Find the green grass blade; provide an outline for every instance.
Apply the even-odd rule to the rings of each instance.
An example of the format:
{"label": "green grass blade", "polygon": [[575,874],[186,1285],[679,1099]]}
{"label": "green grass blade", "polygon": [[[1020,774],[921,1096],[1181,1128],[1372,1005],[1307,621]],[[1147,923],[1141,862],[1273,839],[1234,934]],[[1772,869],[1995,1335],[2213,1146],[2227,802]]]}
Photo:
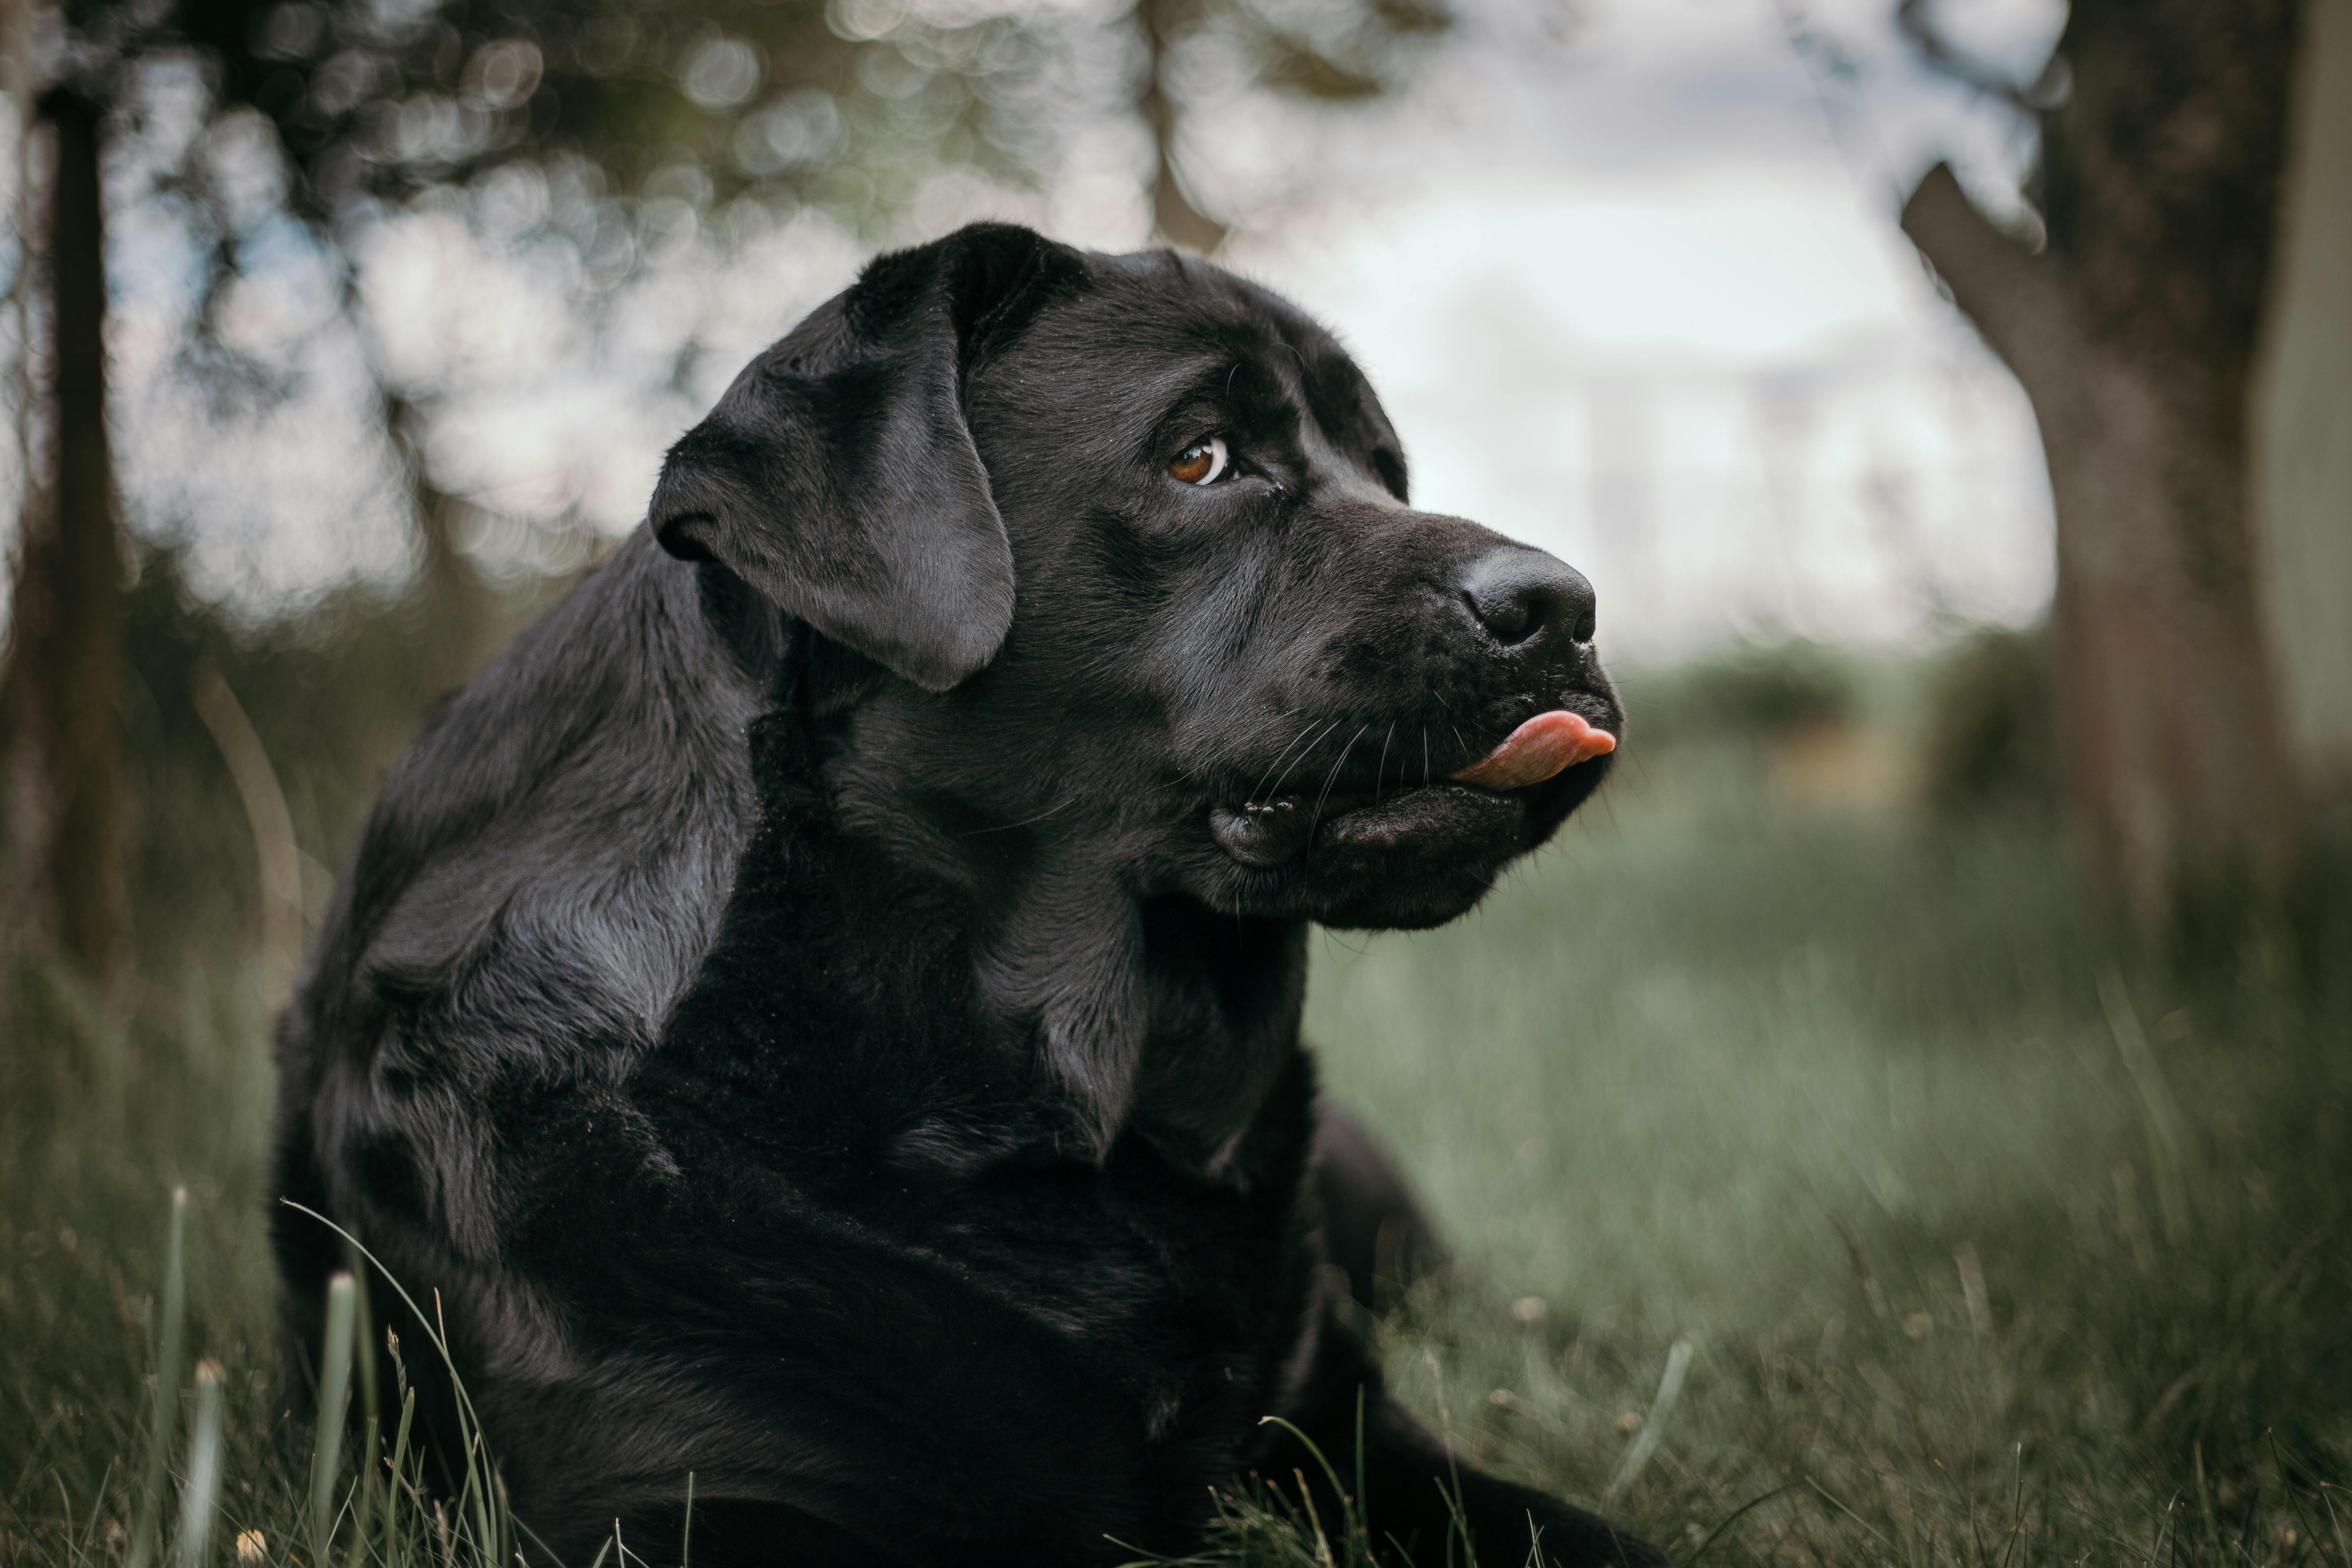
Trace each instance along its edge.
{"label": "green grass blade", "polygon": [[314,1439],[310,1499],[310,1540],[314,1563],[323,1566],[327,1562],[336,1512],[335,1497],[347,1419],[355,1321],[355,1283],[350,1272],[339,1271],[329,1279],[324,1342],[321,1348],[322,1373]]}
{"label": "green grass blade", "polygon": [[384,1561],[388,1564],[407,1560],[407,1538],[402,1529],[401,1499],[405,1487],[408,1441],[415,1413],[415,1399],[414,1389],[404,1388],[402,1409],[385,1480],[385,1514],[383,1526]]}
{"label": "green grass blade", "polygon": [[196,1401],[185,1481],[183,1488],[175,1561],[178,1568],[203,1568],[208,1557],[221,1477],[221,1437],[224,1373],[218,1363],[206,1358],[195,1369]]}
{"label": "green grass blade", "polygon": [[1613,1506],[1639,1479],[1661,1440],[1665,1422],[1679,1396],[1695,1351],[1689,1340],[1680,1338],[1672,1345],[1655,1397],[1639,1432],[1619,1468],[1603,1491],[1603,1507]]}
{"label": "green grass blade", "polygon": [[[357,1237],[325,1215],[289,1198],[280,1203],[325,1225],[376,1269],[415,1315],[439,1355],[449,1377],[465,1470],[457,1509],[458,1531],[472,1530],[478,1553],[494,1553],[501,1533],[490,1521],[491,1467],[485,1450],[481,1425],[457,1368],[440,1321],[438,1291],[435,1290],[436,1313],[429,1319],[408,1291]],[[436,1520],[446,1537],[448,1525],[436,1508]],[[471,1520],[467,1516],[469,1500],[472,1506]]]}
{"label": "green grass blade", "polygon": [[2139,1099],[2155,1179],[2160,1217],[2168,1245],[2177,1249],[2188,1242],[2190,1221],[2186,1178],[2187,1142],[2179,1104],[2150,1047],[2121,974],[2111,965],[2099,972],[2097,985],[2111,1035]]}
{"label": "green grass blade", "polygon": [[[488,1562],[497,1563],[500,1556],[499,1543],[500,1532],[492,1523],[489,1513],[498,1488],[488,1459],[481,1433],[477,1429],[467,1436],[469,1486],[473,1487],[474,1528],[478,1551]],[[475,1485],[472,1478],[478,1469],[480,1484]]]}
{"label": "green grass blade", "polygon": [[[369,1291],[355,1288],[352,1341],[362,1425],[360,1479],[356,1498],[358,1517],[351,1555],[354,1561],[364,1561],[371,1549],[383,1490],[380,1461],[382,1454],[382,1413],[375,1348],[377,1344]],[[350,1250],[350,1271],[356,1283],[362,1277],[362,1259]]]}
{"label": "green grass blade", "polygon": [[1753,1498],[1717,1523],[1700,1542],[1689,1557],[1684,1560],[1679,1568],[1693,1568],[1721,1538],[1740,1520],[1752,1510],[1796,1489],[1799,1483],[1790,1482]]}
{"label": "green grass blade", "polygon": [[184,1186],[174,1186],[170,1202],[167,1232],[167,1257],[154,1372],[154,1394],[146,1456],[131,1539],[128,1568],[149,1568],[154,1559],[172,1440],[176,1428],[179,1399],[179,1369],[184,1326],[185,1297],[184,1240],[187,1195]]}
{"label": "green grass blade", "polygon": [[475,1463],[469,1436],[479,1432],[480,1426],[443,1332],[438,1326],[438,1300],[436,1291],[436,1314],[428,1318],[404,1287],[357,1237],[324,1215],[290,1199],[280,1198],[281,1204],[326,1226],[361,1255],[393,1289],[416,1318],[442,1360],[451,1380],[452,1392],[460,1426],[460,1440],[468,1443],[467,1460],[469,1474]]}

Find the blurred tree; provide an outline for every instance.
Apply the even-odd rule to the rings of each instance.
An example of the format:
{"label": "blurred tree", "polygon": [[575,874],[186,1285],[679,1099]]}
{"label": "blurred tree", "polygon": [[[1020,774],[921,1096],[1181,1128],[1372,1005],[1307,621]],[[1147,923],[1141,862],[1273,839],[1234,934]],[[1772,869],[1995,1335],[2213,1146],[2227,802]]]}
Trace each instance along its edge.
{"label": "blurred tree", "polygon": [[2296,826],[2256,592],[2248,485],[2248,391],[2271,270],[2299,7],[2294,0],[2076,0],[2043,79],[2014,83],[1964,56],[1936,31],[1927,0],[1902,0],[1898,17],[1932,64],[2016,105],[2041,126],[2041,165],[2031,190],[2047,243],[1995,226],[1969,201],[1946,166],[1933,168],[1907,199],[1902,226],[2030,396],[2042,436],[2057,508],[2059,701],[2072,789],[2094,868],[2149,930],[2278,875]]}
{"label": "blurred tree", "polygon": [[[2344,612],[2352,590],[2352,0],[2305,0],[2298,44],[2286,184],[2253,401],[2254,483],[2265,618],[2279,678],[2288,752],[2311,836],[2336,837],[2338,866],[2352,857],[2352,616]],[[2352,876],[2337,879],[2352,918]],[[2316,859],[2305,869],[2324,878]]]}
{"label": "blurred tree", "polygon": [[1172,243],[1207,254],[1218,249],[1228,234],[1227,226],[1204,215],[1188,195],[1177,169],[1179,110],[1170,85],[1171,54],[1186,23],[1196,20],[1197,5],[1191,0],[1138,0],[1131,14],[1144,47],[1146,63],[1140,74],[1136,107],[1151,136],[1154,151],[1150,198],[1155,232]]}
{"label": "blurred tree", "polygon": [[[329,221],[356,200],[393,202],[508,162],[584,161],[609,191],[704,205],[786,193],[866,219],[927,168],[971,165],[1019,184],[1051,172],[1060,113],[1119,94],[1083,77],[1101,63],[1072,42],[1086,19],[1010,5],[926,5],[904,0],[459,0],[394,9],[352,0],[188,0],[181,14],[186,38],[219,63],[221,102],[257,108],[274,124],[299,174],[295,206],[312,221]],[[1213,249],[1225,229],[1200,211],[1181,169],[1185,97],[1177,81],[1189,57],[1216,55],[1220,68],[1202,74],[1318,103],[1360,102],[1391,90],[1412,67],[1418,47],[1452,26],[1444,0],[1136,0],[1128,19],[1140,47],[1132,102],[1152,136],[1151,206],[1159,232],[1174,242]]]}
{"label": "blurred tree", "polygon": [[[118,978],[129,955],[129,894],[124,874],[128,807],[118,710],[122,564],[108,442],[100,137],[103,104],[70,82],[51,88],[38,101],[55,156],[47,184],[47,298],[54,398],[46,452],[26,442],[27,474],[16,549],[6,698],[10,721],[7,893],[15,942],[54,947],[103,984]],[[20,212],[32,210],[33,194],[20,190]],[[19,427],[29,433],[43,427],[28,418]]]}
{"label": "blurred tree", "polygon": [[1140,38],[1144,61],[1136,95],[1137,111],[1152,135],[1154,154],[1150,201],[1156,233],[1166,240],[1208,254],[1223,244],[1228,226],[1200,210],[1183,175],[1180,148],[1185,106],[1174,83],[1187,47],[1219,46],[1244,63],[1256,85],[1286,96],[1326,104],[1361,103],[1396,88],[1412,64],[1417,47],[1453,26],[1453,16],[1444,0],[1328,0],[1321,5],[1284,5],[1278,0],[1137,0],[1129,17]]}
{"label": "blurred tree", "polygon": [[[929,173],[971,167],[1014,186],[1048,177],[1074,121],[1130,99],[1154,138],[1150,185],[1156,226],[1167,239],[1213,249],[1225,227],[1199,210],[1181,174],[1182,76],[1328,103],[1370,100],[1401,80],[1418,46],[1451,25],[1440,0],[1137,0],[1126,20],[1138,46],[1126,53],[1087,46],[1091,18],[1011,5],[928,5],[910,0],[425,0],[399,6],[345,0],[77,0],[59,13],[88,81],[123,82],[126,62],[171,51],[194,52],[209,68],[218,113],[261,115],[289,162],[285,205],[321,243],[348,251],[374,219],[434,192],[447,192],[515,163],[556,176],[515,239],[569,241],[590,275],[607,287],[715,210],[740,199],[815,204],[861,226],[901,209]],[[451,576],[446,522],[457,508],[435,489],[422,459],[423,389],[383,375],[384,433],[413,477],[428,581]],[[166,183],[193,226],[209,230],[213,267],[202,333],[244,263],[242,236],[197,148]],[[236,377],[236,357],[215,342],[191,361],[201,374]],[[354,269],[343,266],[346,315],[361,314]]]}

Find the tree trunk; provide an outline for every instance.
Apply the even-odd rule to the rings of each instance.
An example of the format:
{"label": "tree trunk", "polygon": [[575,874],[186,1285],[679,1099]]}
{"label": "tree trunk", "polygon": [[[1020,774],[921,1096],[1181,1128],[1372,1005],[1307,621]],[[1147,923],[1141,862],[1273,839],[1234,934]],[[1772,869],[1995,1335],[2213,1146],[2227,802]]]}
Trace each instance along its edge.
{"label": "tree trunk", "polygon": [[1146,68],[1136,109],[1152,135],[1155,163],[1150,190],[1155,233],[1162,239],[1205,255],[1214,252],[1226,237],[1226,226],[1197,210],[1182,188],[1173,158],[1179,115],[1166,88],[1168,57],[1172,40],[1190,9],[1188,0],[1137,0],[1132,16],[1146,47]]}
{"label": "tree trunk", "polygon": [[2073,790],[2092,870],[2154,932],[2277,875],[2296,832],[2256,587],[2248,479],[2248,394],[2275,219],[2296,8],[2287,0],[2076,0],[2059,52],[2071,70],[2072,96],[2043,114],[2042,197],[2049,243],[2041,256],[1984,218],[1942,166],[1931,171],[1906,203],[1902,226],[2030,395],[2052,477],[2057,524],[2059,686]]}
{"label": "tree trunk", "polygon": [[13,601],[11,879],[12,906],[23,935],[61,952],[103,984],[120,977],[131,954],[126,863],[128,804],[119,717],[121,562],[106,424],[104,326],[106,305],[100,165],[101,108],[79,93],[53,89],[39,106],[54,132],[55,157],[48,240],[50,319],[54,335],[54,455],[49,475],[28,474]]}
{"label": "tree trunk", "polygon": [[2256,377],[2253,486],[2263,598],[2278,668],[2287,753],[2307,810],[2316,805],[2334,813],[2338,835],[2352,827],[2352,0],[2308,0],[2298,54],[2291,141],[2275,274]]}

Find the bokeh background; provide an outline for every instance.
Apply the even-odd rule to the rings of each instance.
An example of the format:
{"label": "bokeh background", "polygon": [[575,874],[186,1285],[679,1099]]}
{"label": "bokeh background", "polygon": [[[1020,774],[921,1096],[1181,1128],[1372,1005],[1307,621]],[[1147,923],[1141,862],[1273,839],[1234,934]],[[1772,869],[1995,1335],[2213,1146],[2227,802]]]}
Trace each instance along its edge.
{"label": "bokeh background", "polygon": [[[1405,1394],[1485,1463],[1629,1516],[1685,1562],[2352,1562],[2352,0],[188,0],[5,5],[0,491],[9,538],[0,803],[0,1562],[481,1558],[464,1535],[303,1534],[311,1435],[276,1415],[261,1153],[270,1097],[268,1033],[362,812],[419,714],[639,521],[662,452],[760,349],[882,250],[994,216],[1104,249],[1179,243],[1281,289],[1335,327],[1367,368],[1406,440],[1417,500],[1551,549],[1592,576],[1632,728],[1609,791],[1475,916],[1439,934],[1322,939],[1309,1011],[1331,1077],[1416,1170],[1460,1257],[1370,1324]],[[1234,1562],[1316,1562],[1311,1530],[1243,1499],[1214,1549]],[[205,1479],[176,1334],[222,1370],[227,1463]],[[183,1262],[164,1244],[173,1187],[189,1192]]]}

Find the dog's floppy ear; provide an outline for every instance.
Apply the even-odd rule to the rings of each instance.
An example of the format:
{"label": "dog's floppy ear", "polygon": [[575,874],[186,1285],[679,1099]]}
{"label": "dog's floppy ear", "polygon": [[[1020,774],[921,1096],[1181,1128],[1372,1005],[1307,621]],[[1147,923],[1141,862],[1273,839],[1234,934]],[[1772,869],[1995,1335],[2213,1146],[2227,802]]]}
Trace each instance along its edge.
{"label": "dog's floppy ear", "polygon": [[961,409],[962,375],[974,363],[1009,342],[1048,299],[1085,282],[1079,254],[1019,226],[985,223],[871,263],[853,288],[751,363],[708,416],[668,451],[648,515],[661,543],[673,556],[716,560],[793,616],[929,690],[946,691],[992,658],[1011,623],[1015,591],[1010,544]]}

